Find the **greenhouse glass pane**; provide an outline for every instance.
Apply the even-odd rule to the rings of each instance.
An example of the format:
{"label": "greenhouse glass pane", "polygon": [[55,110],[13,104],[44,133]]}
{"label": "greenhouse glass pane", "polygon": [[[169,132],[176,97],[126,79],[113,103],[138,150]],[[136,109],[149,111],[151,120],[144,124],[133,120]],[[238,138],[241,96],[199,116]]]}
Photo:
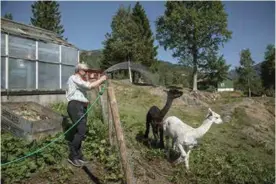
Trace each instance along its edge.
{"label": "greenhouse glass pane", "polygon": [[68,66],[62,66],[62,87],[63,89],[67,88],[67,82],[69,77],[74,74],[75,68],[76,67]]}
{"label": "greenhouse glass pane", "polygon": [[5,66],[6,66],[5,61],[6,58],[5,57],[1,57],[1,89],[5,89],[6,82],[5,79],[6,81],[6,77]]}
{"label": "greenhouse glass pane", "polygon": [[6,55],[5,52],[5,48],[6,44],[5,43],[5,34],[2,34],[1,32],[1,54],[2,56]]}
{"label": "greenhouse glass pane", "polygon": [[41,89],[59,89],[59,66],[58,64],[54,64],[44,63],[39,62],[38,65],[38,88]]}
{"label": "greenhouse glass pane", "polygon": [[15,59],[9,58],[9,89],[35,89],[35,84],[36,80],[35,75],[35,71],[36,67],[35,66],[35,62],[26,60],[19,59]]}
{"label": "greenhouse glass pane", "polygon": [[9,56],[11,56],[24,59],[36,59],[36,44],[34,40],[26,39],[18,37],[13,36],[9,36]]}
{"label": "greenhouse glass pane", "polygon": [[78,51],[76,49],[68,47],[62,46],[62,63],[67,64],[76,65],[78,62]]}
{"label": "greenhouse glass pane", "polygon": [[53,62],[59,62],[59,45],[54,44],[50,43],[48,43],[38,42],[38,60],[42,61]]}

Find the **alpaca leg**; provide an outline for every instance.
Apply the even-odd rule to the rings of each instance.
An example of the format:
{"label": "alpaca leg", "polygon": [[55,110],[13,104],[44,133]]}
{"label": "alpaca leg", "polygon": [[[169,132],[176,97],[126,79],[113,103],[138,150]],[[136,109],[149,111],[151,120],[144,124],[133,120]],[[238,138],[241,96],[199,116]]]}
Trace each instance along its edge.
{"label": "alpaca leg", "polygon": [[160,147],[163,148],[164,148],[164,143],[163,136],[164,138],[163,132],[163,128],[159,128],[160,136]]}
{"label": "alpaca leg", "polygon": [[176,139],[174,138],[172,138],[172,148],[175,152],[176,150],[176,144],[175,143]]}
{"label": "alpaca leg", "polygon": [[155,146],[159,145],[158,144],[158,127],[155,122],[152,124],[152,128],[154,137]]}
{"label": "alpaca leg", "polygon": [[154,137],[155,147],[158,147],[158,134],[156,133],[154,133]]}
{"label": "alpaca leg", "polygon": [[189,169],[189,157],[191,150],[188,150],[187,152],[187,156],[185,158],[185,166],[188,171]]}
{"label": "alpaca leg", "polygon": [[170,155],[169,152],[170,154],[169,145],[169,136],[165,136],[166,144],[165,148],[166,152],[167,159],[169,160]]}
{"label": "alpaca leg", "polygon": [[180,144],[177,145],[177,146],[181,153],[180,157],[176,160],[176,163],[179,163],[183,161],[183,157],[184,159],[187,155],[182,145]]}
{"label": "alpaca leg", "polygon": [[144,139],[145,137],[147,139],[149,134],[150,128],[150,122],[148,116],[147,117],[146,126],[146,130],[144,135]]}

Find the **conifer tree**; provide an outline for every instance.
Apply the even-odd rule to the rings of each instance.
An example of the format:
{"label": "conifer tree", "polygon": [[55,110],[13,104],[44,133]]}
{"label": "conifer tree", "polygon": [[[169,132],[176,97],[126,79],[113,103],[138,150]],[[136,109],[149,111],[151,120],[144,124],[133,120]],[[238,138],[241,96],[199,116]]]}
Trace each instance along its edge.
{"label": "conifer tree", "polygon": [[13,20],[13,17],[11,13],[6,13],[4,16],[4,18],[8,19]]}
{"label": "conifer tree", "polygon": [[158,47],[156,46],[154,46],[154,39],[153,34],[150,27],[150,24],[144,9],[140,3],[138,2],[134,5],[133,12],[132,11],[133,18],[135,22],[138,26],[140,31],[139,31],[141,39],[140,40],[142,44],[139,50],[143,53],[142,54],[140,58],[136,58],[139,60],[136,62],[139,62],[149,67],[152,66],[154,66],[154,63],[157,62],[155,58],[157,55],[157,51]]}
{"label": "conifer tree", "polygon": [[265,60],[262,64],[261,69],[261,76],[263,83],[264,87],[267,89],[274,89],[275,91],[275,46],[271,44],[267,46],[265,54]]}
{"label": "conifer tree", "polygon": [[133,20],[130,7],[126,8],[121,6],[113,18],[111,25],[112,32],[106,34],[106,39],[103,43],[104,45],[102,65],[103,68],[106,68],[114,64],[126,61],[130,61],[132,62],[136,60],[137,56],[140,52],[139,47],[140,49],[141,45],[139,34],[139,29],[137,25]]}
{"label": "conifer tree", "polygon": [[61,37],[63,37],[64,29],[62,24],[61,26],[61,14],[59,11],[59,3],[55,1],[36,1],[31,5],[33,17],[31,17],[31,24],[38,27],[46,29],[52,31],[56,33]]}
{"label": "conifer tree", "polygon": [[251,97],[251,93],[253,89],[254,91],[254,93],[259,93],[261,90],[261,80],[259,76],[257,74],[253,67],[255,63],[252,58],[251,55],[251,53],[249,49],[244,49],[246,50],[242,50],[240,54],[240,66],[236,68],[236,69],[238,76],[238,84],[243,91],[248,91],[248,96]]}

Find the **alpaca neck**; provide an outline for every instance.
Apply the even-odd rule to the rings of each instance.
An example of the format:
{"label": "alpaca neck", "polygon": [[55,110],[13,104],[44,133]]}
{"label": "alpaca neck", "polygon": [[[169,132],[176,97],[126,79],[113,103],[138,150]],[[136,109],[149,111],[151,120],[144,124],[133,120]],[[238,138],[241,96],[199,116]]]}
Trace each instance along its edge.
{"label": "alpaca neck", "polygon": [[161,109],[161,113],[160,114],[163,119],[169,110],[172,104],[173,99],[169,97],[167,97],[167,100],[165,106]]}
{"label": "alpaca neck", "polygon": [[211,121],[207,118],[208,119],[204,120],[201,126],[195,129],[195,138],[198,139],[204,136],[208,131],[213,123],[212,121]]}

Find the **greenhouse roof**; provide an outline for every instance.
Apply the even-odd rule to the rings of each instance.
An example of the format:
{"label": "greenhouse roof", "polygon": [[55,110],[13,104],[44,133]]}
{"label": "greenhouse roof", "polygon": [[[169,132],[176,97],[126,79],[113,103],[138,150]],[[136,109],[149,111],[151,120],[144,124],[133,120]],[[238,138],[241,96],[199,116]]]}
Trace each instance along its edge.
{"label": "greenhouse roof", "polygon": [[7,19],[1,17],[1,32],[6,33],[17,36],[33,39],[40,41],[53,43],[63,45],[68,47],[72,47],[77,48],[77,47],[61,38],[54,32],[44,29],[30,25],[28,25],[17,22]]}

